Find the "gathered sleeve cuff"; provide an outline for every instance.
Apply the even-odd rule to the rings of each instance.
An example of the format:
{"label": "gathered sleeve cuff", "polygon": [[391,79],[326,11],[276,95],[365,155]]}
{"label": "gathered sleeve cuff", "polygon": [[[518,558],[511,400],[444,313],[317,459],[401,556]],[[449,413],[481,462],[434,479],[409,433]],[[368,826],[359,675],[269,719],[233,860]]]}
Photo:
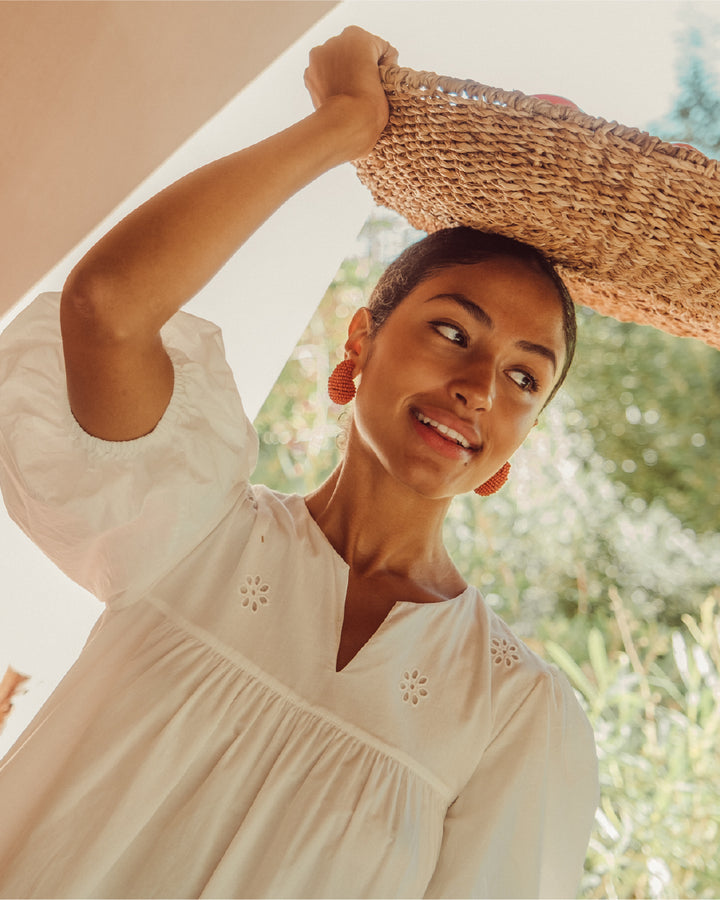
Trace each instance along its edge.
{"label": "gathered sleeve cuff", "polygon": [[590,835],[599,798],[597,758],[593,731],[566,677],[551,666],[539,678],[530,693],[487,748],[475,772],[447,813],[440,857],[425,896],[436,898],[561,898],[577,896]]}
{"label": "gathered sleeve cuff", "polygon": [[0,486],[9,515],[61,570],[104,602],[124,604],[139,596],[204,539],[226,513],[248,490],[248,480],[257,458],[257,437],[245,414],[227,361],[219,328],[188,313],[179,312],[162,329],[162,339],[174,367],[174,391],[162,419],[150,434],[128,442],[108,442],[87,434],[74,419],[68,402],[59,318],[60,294],[42,294],[10,324],[0,338]]}

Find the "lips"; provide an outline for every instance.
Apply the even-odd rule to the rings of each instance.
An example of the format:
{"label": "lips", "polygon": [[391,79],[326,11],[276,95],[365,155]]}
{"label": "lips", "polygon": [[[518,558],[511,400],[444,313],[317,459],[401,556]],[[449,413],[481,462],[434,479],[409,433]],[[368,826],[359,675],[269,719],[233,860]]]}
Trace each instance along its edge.
{"label": "lips", "polygon": [[[453,427],[430,416],[417,409],[411,410],[417,421],[439,433],[443,438],[449,442],[453,442],[464,449],[470,451],[475,451],[479,449],[481,445],[476,435],[466,426],[457,421],[457,427]],[[462,428],[464,433],[457,429]]]}

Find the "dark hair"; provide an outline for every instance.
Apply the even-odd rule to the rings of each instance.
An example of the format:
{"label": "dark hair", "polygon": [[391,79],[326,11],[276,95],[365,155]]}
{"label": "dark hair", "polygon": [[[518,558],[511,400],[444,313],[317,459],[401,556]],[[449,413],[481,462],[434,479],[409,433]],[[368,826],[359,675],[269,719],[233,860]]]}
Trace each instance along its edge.
{"label": "dark hair", "polygon": [[565,361],[559,378],[546,403],[552,398],[564,380],[571,364],[576,344],[576,321],[574,304],[566,286],[550,261],[535,247],[510,238],[465,227],[455,227],[437,231],[407,248],[389,266],[381,276],[370,297],[368,306],[373,318],[373,332],[379,330],[393,311],[410,292],[440,269],[458,265],[467,265],[502,257],[509,257],[520,260],[546,274],[556,287],[563,312],[563,332],[566,349]]}

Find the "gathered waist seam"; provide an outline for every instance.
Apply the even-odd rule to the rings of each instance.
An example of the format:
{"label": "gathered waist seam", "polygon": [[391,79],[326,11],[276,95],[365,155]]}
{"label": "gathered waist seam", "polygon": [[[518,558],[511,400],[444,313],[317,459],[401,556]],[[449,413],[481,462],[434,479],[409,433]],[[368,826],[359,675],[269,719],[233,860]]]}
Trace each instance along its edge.
{"label": "gathered waist seam", "polygon": [[357,741],[370,747],[385,756],[393,759],[427,783],[443,800],[447,806],[454,800],[455,794],[440,778],[408,754],[345,720],[326,708],[310,702],[284,683],[262,669],[239,651],[227,645],[209,632],[180,614],[158,597],[146,597],[145,601],[155,608],[161,615],[189,636],[237,667],[249,678],[257,682],[281,699],[315,718],[326,722]]}

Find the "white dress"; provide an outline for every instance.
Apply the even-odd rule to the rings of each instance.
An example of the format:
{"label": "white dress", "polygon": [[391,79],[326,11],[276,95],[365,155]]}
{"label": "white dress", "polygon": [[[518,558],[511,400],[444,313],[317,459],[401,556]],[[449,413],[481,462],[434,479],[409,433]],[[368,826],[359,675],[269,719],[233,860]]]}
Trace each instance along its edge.
{"label": "white dress", "polygon": [[348,571],[306,509],[303,499],[248,484],[258,440],[243,411],[215,326],[181,312],[162,331],[177,374],[173,396],[164,418],[150,436],[113,444],[87,436],[73,420],[66,397],[58,320],[58,295],[43,295],[13,322],[0,341],[0,480],[9,514],[61,569],[108,604],[77,662],[0,767],[0,894],[15,897],[572,897],[577,889],[597,799],[597,766],[593,734],[567,680],[520,642],[471,587],[454,600],[431,604],[397,603],[379,630],[342,672],[335,672]]}

